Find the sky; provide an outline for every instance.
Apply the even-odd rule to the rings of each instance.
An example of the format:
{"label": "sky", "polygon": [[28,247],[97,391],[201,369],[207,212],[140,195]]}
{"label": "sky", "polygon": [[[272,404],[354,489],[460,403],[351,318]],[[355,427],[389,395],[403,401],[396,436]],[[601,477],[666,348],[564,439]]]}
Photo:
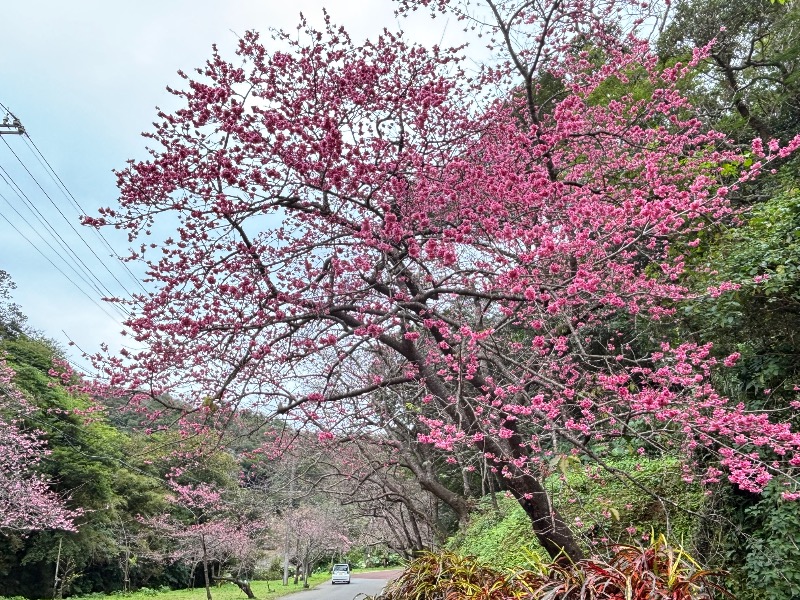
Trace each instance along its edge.
{"label": "sky", "polygon": [[114,205],[117,195],[113,169],[123,168],[127,160],[145,158],[146,141],[141,136],[156,118],[156,106],[168,110],[178,105],[165,87],[180,87],[179,68],[187,72],[204,64],[216,42],[225,57],[232,57],[238,36],[251,28],[266,34],[270,27],[294,30],[302,11],[313,24],[321,21],[323,7],[358,40],[375,35],[384,27],[404,30],[410,39],[427,43],[459,44],[458,29],[421,13],[410,20],[396,20],[391,0],[145,0],[126,2],[109,0],[21,0],[3,3],[3,31],[0,41],[0,121],[8,108],[23,124],[28,136],[0,135],[0,269],[9,273],[17,286],[12,297],[28,317],[28,324],[62,346],[74,363],[88,370],[80,350],[93,354],[106,342],[115,351],[122,345],[123,315],[100,299],[105,294],[123,295],[140,287],[134,276],[111,253],[124,254],[128,246],[124,236],[113,230],[102,230],[105,240],[78,222],[81,211],[94,215],[99,207]]}

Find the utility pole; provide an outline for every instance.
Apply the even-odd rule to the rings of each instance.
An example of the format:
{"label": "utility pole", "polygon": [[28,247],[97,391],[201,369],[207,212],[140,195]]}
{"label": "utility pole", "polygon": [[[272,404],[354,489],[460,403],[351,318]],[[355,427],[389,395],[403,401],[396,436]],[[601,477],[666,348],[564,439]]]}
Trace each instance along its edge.
{"label": "utility pole", "polygon": [[25,130],[19,119],[11,113],[9,111],[0,124],[0,135],[21,135],[25,134]]}
{"label": "utility pole", "polygon": [[290,534],[291,530],[290,525],[290,520],[292,516],[292,510],[294,507],[294,488],[296,472],[296,463],[294,458],[292,458],[290,479],[289,486],[289,505],[285,515],[285,529],[283,573],[282,582],[284,586],[288,586],[289,572]]}
{"label": "utility pole", "polygon": [[62,547],[63,537],[60,537],[59,542],[58,551],[54,578],[53,599],[61,598],[62,594],[59,590],[59,582],[60,580],[59,575],[60,559]]}

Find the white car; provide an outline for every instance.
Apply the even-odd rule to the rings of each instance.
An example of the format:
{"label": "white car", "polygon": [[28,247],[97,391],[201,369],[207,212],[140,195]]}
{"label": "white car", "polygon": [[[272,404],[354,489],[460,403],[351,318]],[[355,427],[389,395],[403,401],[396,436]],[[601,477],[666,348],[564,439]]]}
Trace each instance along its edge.
{"label": "white car", "polygon": [[343,583],[350,584],[350,568],[348,564],[334,564],[332,571],[332,584]]}

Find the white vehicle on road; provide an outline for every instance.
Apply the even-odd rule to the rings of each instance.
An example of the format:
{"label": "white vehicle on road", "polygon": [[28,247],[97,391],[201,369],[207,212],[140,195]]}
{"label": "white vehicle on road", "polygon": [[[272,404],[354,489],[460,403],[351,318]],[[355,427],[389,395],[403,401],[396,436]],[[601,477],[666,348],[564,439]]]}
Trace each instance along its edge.
{"label": "white vehicle on road", "polygon": [[350,584],[350,568],[348,564],[334,564],[332,571],[332,578],[331,583],[334,584],[339,583],[343,583]]}

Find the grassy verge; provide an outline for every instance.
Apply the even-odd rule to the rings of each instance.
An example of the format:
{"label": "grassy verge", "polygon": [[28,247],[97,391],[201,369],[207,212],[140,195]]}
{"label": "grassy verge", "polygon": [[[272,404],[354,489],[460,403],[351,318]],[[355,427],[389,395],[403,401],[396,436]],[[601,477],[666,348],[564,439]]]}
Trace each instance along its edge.
{"label": "grassy verge", "polygon": [[[154,590],[146,590],[125,595],[117,593],[107,595],[96,593],[81,597],[76,597],[74,600],[206,600],[205,588],[197,588],[192,590],[178,590],[166,592],[158,592]],[[284,587],[280,580],[260,581],[251,581],[251,587],[258,600],[275,600],[304,590],[301,583],[295,586],[290,578],[289,586]],[[246,596],[236,585],[224,582],[221,586],[212,586],[212,600],[246,600]],[[330,579],[330,572],[313,574],[309,579],[309,584],[312,588],[322,583],[328,583]],[[383,571],[390,569],[401,569],[400,565],[390,567],[375,567],[352,570],[355,577],[359,572]],[[5,600],[0,592],[0,600]]]}
{"label": "grassy verge", "polygon": [[[101,600],[105,598],[119,600],[206,600],[205,588],[196,588],[192,590],[178,590],[156,594],[154,591],[138,592],[127,595],[116,594],[106,596],[95,593],[90,596],[91,600]],[[275,581],[251,581],[251,587],[258,600],[274,600],[303,590],[302,582],[295,586],[291,579],[288,586],[284,587],[280,580]],[[246,595],[235,585],[231,583],[224,583],[220,587],[212,586],[212,600],[246,600]],[[330,581],[330,574],[326,573],[313,574],[309,579],[309,584],[312,588],[321,583]]]}

